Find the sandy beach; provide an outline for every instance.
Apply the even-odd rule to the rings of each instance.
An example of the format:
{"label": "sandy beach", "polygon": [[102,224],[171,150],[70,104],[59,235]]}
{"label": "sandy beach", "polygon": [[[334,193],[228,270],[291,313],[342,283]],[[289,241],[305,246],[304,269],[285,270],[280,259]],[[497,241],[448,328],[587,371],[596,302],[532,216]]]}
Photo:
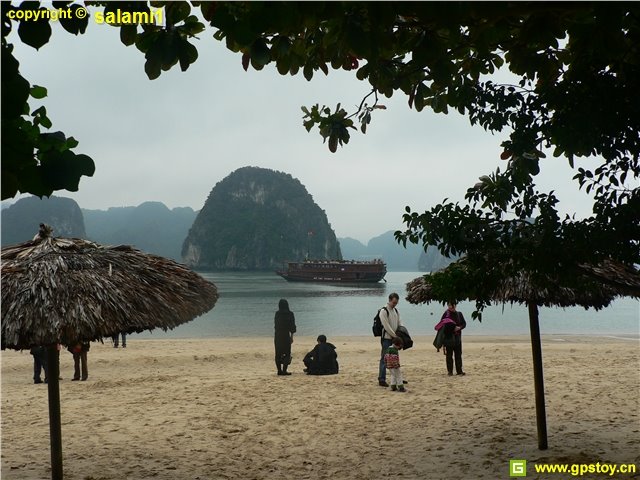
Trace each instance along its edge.
{"label": "sandy beach", "polygon": [[[338,346],[341,374],[329,377],[308,377],[302,373],[302,357],[315,343],[311,337],[295,337],[292,377],[276,377],[273,361],[273,341],[267,337],[189,340],[139,340],[131,336],[127,349],[113,349],[110,342],[91,344],[88,382],[71,382],[73,369],[71,354],[61,351],[61,400],[65,475],[69,479],[99,480],[116,479],[506,479],[510,458],[526,459],[531,463],[640,463],[640,348],[637,340],[558,336],[543,338],[550,450],[537,451],[531,352],[528,337],[466,337],[464,347],[465,377],[447,377],[443,356],[431,346],[432,338],[416,338],[416,347],[401,354],[404,374],[409,381],[407,393],[395,393],[377,386],[376,377],[379,343],[373,337],[328,339]],[[49,474],[49,441],[46,385],[32,384],[32,356],[27,352],[3,351],[2,358],[2,479],[45,479]],[[568,475],[538,476],[530,470],[528,478],[574,478]],[[640,478],[640,473],[613,478]]]}

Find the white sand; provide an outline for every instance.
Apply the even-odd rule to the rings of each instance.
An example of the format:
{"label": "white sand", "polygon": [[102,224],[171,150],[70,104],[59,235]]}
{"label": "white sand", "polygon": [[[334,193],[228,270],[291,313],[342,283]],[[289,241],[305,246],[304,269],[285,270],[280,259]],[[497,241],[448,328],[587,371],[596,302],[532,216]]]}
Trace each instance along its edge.
{"label": "white sand", "polygon": [[[61,352],[61,400],[65,474],[68,479],[369,479],[395,477],[418,479],[508,479],[508,459],[521,458],[534,462],[607,462],[640,464],[640,351],[638,341],[576,337],[545,338],[543,343],[550,449],[541,453],[537,447],[530,343],[526,337],[465,337],[464,349],[466,377],[447,377],[443,358],[431,345],[432,338],[417,338],[415,348],[401,354],[405,377],[410,381],[407,394],[393,393],[376,385],[379,344],[375,338],[330,338],[338,347],[341,375],[329,377],[309,377],[301,373],[303,354],[315,344],[312,338],[295,338],[293,377],[276,377],[272,339],[138,340],[130,336],[127,349],[117,349],[94,343],[89,354],[89,382],[72,382],[72,360],[69,352]],[[42,479],[49,475],[49,440],[46,386],[32,384],[32,357],[26,352],[4,351],[2,357],[2,479]],[[640,478],[639,474],[614,478]],[[557,475],[548,478],[571,478]]]}

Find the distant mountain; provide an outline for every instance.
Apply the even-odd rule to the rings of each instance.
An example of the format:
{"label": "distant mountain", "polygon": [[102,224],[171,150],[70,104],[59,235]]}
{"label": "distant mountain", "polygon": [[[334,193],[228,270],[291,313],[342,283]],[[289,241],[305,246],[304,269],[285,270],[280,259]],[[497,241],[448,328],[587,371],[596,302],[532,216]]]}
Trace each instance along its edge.
{"label": "distant mountain", "polygon": [[7,245],[24,242],[33,238],[38,231],[40,223],[45,223],[53,228],[53,235],[57,237],[73,237],[82,238],[86,237],[85,226],[82,213],[78,205],[73,199],[53,196],[41,199],[34,196],[23,198],[11,205],[1,210],[1,245]]}
{"label": "distant mountain", "polygon": [[439,270],[456,260],[456,258],[449,259],[445,257],[434,247],[428,247],[426,254],[421,246],[408,243],[406,249],[395,241],[394,231],[389,231],[371,239],[366,245],[355,239],[347,237],[339,239],[341,250],[345,259],[366,260],[377,258],[382,258],[387,264],[387,269],[391,271],[423,271],[427,272]]}
{"label": "distant mountain", "polygon": [[113,207],[106,210],[93,210],[83,209],[86,228],[88,238],[99,243],[115,245],[122,244],[133,245],[140,250],[181,261],[181,246],[196,216],[196,212],[190,207],[170,209],[161,202],[146,202],[136,207]]}
{"label": "distant mountain", "polygon": [[343,238],[339,238],[340,248],[344,259],[353,260],[364,260],[368,258],[367,246],[359,241],[355,239],[348,237]]}
{"label": "distant mountain", "polygon": [[451,263],[455,261],[459,257],[448,258],[442,255],[435,246],[429,246],[426,252],[422,252],[420,256],[418,266],[420,271],[433,272],[443,269]]}
{"label": "distant mountain", "polygon": [[396,242],[393,229],[383,234],[373,238],[365,245],[357,240],[348,237],[339,239],[341,250],[345,259],[365,260],[377,258],[382,258],[387,264],[387,269],[391,271],[416,271],[418,268],[418,260],[422,251],[420,246],[412,244],[408,244],[406,249],[401,245]]}
{"label": "distant mountain", "polygon": [[185,263],[198,269],[221,270],[274,270],[281,267],[284,260],[298,261],[308,256],[315,259],[330,259],[341,258],[340,248],[325,212],[315,202],[301,182],[288,174],[267,169],[254,167],[244,167],[235,171],[215,185],[193,225],[183,246],[182,252]]}

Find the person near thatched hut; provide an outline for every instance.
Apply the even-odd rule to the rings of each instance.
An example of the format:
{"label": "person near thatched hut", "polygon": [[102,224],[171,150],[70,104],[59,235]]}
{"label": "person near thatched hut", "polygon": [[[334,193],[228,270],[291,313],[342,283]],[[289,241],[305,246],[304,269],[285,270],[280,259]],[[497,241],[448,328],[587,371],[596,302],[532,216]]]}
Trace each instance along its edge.
{"label": "person near thatched hut", "polygon": [[87,355],[91,345],[87,342],[77,342],[67,347],[68,351],[72,353],[74,362],[74,376],[72,381],[77,381],[79,380],[86,381],[88,377]]}
{"label": "person near thatched hut", "polygon": [[30,349],[30,353],[33,357],[34,361],[34,377],[33,375],[34,384],[39,384],[43,383],[41,376],[41,372],[44,371],[44,382],[47,383],[48,381],[48,370],[46,361],[47,357],[46,347],[41,346],[37,346]]}
{"label": "person near thatched hut", "polygon": [[113,348],[118,348],[119,344],[119,338],[121,334],[122,339],[122,348],[126,348],[126,333],[123,332],[120,334],[116,334],[112,336]]}
{"label": "person near thatched hut", "polygon": [[274,323],[275,331],[274,341],[275,345],[275,359],[278,375],[292,375],[287,371],[288,367],[291,362],[291,345],[293,342],[293,336],[296,331],[295,318],[293,312],[290,311],[288,301],[282,298],[279,302],[279,308],[275,315]]}
{"label": "person near thatched hut", "polygon": [[462,313],[457,311],[456,304],[450,302],[446,311],[443,313],[441,321],[436,327],[437,330],[439,324],[444,330],[443,346],[445,350],[446,364],[448,375],[453,375],[454,360],[455,358],[455,367],[457,375],[465,375],[462,364],[462,331],[466,326],[466,322]]}

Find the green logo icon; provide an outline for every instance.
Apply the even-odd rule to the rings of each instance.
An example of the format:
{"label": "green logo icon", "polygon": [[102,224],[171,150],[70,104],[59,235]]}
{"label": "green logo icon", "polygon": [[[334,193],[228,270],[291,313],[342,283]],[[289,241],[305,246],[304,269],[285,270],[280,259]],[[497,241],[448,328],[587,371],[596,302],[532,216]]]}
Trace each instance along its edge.
{"label": "green logo icon", "polygon": [[509,473],[510,477],[527,477],[526,460],[515,459],[511,459],[509,465]]}

